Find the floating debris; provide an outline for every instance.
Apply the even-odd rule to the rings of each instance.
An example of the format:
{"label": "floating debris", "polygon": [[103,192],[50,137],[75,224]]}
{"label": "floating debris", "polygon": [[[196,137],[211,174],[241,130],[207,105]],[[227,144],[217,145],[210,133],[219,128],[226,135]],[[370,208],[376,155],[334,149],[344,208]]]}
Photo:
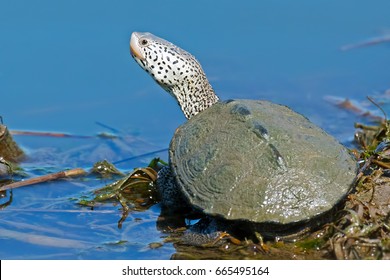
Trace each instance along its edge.
{"label": "floating debris", "polygon": [[[120,203],[122,207],[122,216],[118,223],[118,227],[121,228],[130,211],[143,211],[160,201],[158,192],[155,185],[157,178],[157,171],[150,166],[143,168],[138,168],[122,178],[101,188],[94,191],[94,196],[91,200],[83,199],[79,200],[78,203],[83,206],[94,207],[100,203],[116,201]],[[104,161],[104,166],[108,166],[110,170],[117,170],[114,165]],[[156,166],[160,159],[154,159],[151,163],[152,166]],[[101,166],[102,162],[100,162],[94,166]],[[99,167],[98,169],[103,169]]]}
{"label": "floating debris", "polygon": [[99,174],[101,177],[106,178],[112,177],[114,175],[124,176],[124,173],[123,173],[116,168],[114,164],[111,163],[106,160],[102,160],[104,161],[100,161],[94,164],[91,170],[91,173]]}
{"label": "floating debris", "polygon": [[[344,98],[335,96],[325,96],[324,99],[328,102],[345,111],[367,119],[371,121],[382,121],[383,119],[383,115],[381,111],[370,108],[370,105],[372,105],[372,103],[368,103],[360,102],[356,100],[352,100],[348,98]],[[387,102],[389,105],[390,103],[390,99],[388,99],[383,102]]]}
{"label": "floating debris", "polygon": [[2,122],[2,118],[0,118],[0,156],[6,160],[15,163],[20,161],[24,159],[25,158],[25,154],[23,151],[16,143],[13,139],[8,129]]}
{"label": "floating debris", "polygon": [[351,44],[345,45],[340,48],[340,50],[344,51],[348,51],[352,49],[360,48],[369,46],[376,45],[383,43],[390,42],[390,35],[383,35],[385,36],[376,37],[366,40],[362,42]]}
{"label": "floating debris", "polygon": [[67,170],[35,177],[20,181],[4,185],[0,187],[0,191],[17,188],[30,185],[37,184],[62,178],[81,176],[85,175],[86,171],[84,169],[78,168],[74,168],[76,169]]}
{"label": "floating debris", "polygon": [[355,142],[359,149],[353,151],[360,164],[360,171],[357,176],[356,187],[356,191],[349,195],[344,210],[344,215],[338,220],[326,227],[327,233],[325,235],[328,239],[324,247],[328,254],[327,257],[341,259],[390,259],[390,142],[390,124],[384,112],[384,117],[380,123],[375,126],[368,126],[361,124],[354,125],[358,130],[355,134]]}
{"label": "floating debris", "polygon": [[155,249],[159,248],[163,246],[163,244],[159,242],[153,242],[149,244],[149,248],[154,249]]}

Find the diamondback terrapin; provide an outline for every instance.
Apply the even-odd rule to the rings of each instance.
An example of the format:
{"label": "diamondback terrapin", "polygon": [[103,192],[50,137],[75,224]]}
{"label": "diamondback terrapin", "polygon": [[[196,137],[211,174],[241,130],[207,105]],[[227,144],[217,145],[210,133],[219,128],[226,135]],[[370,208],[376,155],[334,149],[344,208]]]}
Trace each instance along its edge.
{"label": "diamondback terrapin", "polygon": [[162,204],[171,209],[186,204],[209,215],[227,221],[237,221],[252,224],[264,229],[271,235],[286,228],[292,228],[314,222],[318,224],[340,203],[351,190],[357,167],[356,163],[346,148],[335,139],[301,115],[284,106],[258,100],[230,100],[221,102],[209,83],[198,61],[189,53],[169,42],[149,33],[133,32],[130,42],[130,52],[138,64],[162,87],[176,99],[188,121],[177,129],[171,141],[169,152],[169,168],[165,168],[159,173],[158,186],[162,196]]}

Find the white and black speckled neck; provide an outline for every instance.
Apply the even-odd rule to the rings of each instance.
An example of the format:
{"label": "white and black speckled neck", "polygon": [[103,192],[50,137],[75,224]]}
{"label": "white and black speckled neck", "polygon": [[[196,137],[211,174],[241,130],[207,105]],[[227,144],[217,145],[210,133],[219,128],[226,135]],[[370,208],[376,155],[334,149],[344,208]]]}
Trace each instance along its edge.
{"label": "white and black speckled neck", "polygon": [[173,44],[150,33],[144,33],[134,32],[131,37],[130,44],[130,51],[132,56],[143,69],[153,77],[155,81],[174,97],[177,101],[187,119],[206,109],[218,101],[219,99],[210,85],[202,68],[194,56]]}

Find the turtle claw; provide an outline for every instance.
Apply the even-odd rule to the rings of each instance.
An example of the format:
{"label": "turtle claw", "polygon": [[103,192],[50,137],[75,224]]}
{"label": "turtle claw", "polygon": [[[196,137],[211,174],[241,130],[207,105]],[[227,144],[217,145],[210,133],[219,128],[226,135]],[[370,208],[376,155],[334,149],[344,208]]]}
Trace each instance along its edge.
{"label": "turtle claw", "polygon": [[255,244],[256,248],[263,252],[264,253],[269,253],[270,249],[264,242],[263,237],[260,233],[256,232],[255,231],[255,236],[258,241],[258,242],[259,243]]}
{"label": "turtle claw", "polygon": [[217,232],[218,236],[212,241],[208,243],[202,245],[202,247],[212,247],[217,246],[220,241],[227,240],[236,245],[241,245],[241,241],[233,236],[226,232]]}

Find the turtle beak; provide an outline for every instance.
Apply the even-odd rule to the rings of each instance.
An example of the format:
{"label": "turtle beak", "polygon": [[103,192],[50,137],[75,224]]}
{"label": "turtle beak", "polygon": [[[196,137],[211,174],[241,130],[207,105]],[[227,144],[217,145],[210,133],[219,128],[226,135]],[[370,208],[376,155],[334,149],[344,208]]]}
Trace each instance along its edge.
{"label": "turtle beak", "polygon": [[144,58],[138,44],[140,35],[138,32],[133,32],[131,36],[130,43],[130,52],[132,56],[137,58],[141,60],[142,60],[146,59]]}

